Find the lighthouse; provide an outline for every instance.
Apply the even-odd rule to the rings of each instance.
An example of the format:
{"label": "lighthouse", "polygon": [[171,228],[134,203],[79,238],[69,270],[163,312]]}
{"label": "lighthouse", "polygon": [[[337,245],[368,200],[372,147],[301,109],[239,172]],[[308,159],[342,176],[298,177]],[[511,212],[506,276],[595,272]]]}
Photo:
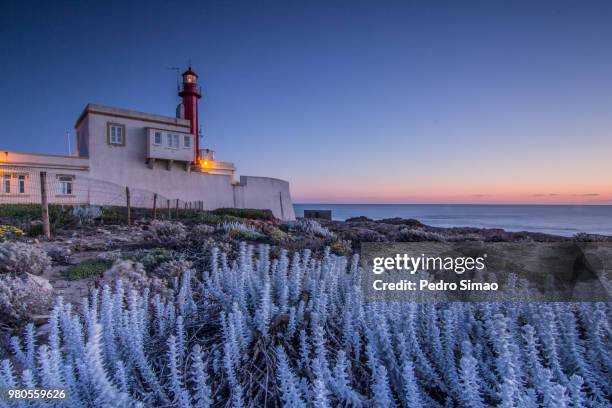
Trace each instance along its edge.
{"label": "lighthouse", "polygon": [[194,137],[194,164],[198,164],[199,154],[199,138],[198,115],[198,99],[202,98],[201,89],[197,83],[198,76],[192,69],[190,65],[187,70],[182,75],[183,82],[178,94],[182,99],[182,103],[184,111],[184,118],[190,121],[191,127],[191,132]]}

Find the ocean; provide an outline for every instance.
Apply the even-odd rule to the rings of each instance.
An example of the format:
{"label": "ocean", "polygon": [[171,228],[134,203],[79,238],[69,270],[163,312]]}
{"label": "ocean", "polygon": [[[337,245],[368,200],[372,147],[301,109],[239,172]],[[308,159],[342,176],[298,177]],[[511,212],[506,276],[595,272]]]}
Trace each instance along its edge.
{"label": "ocean", "polygon": [[319,209],[332,210],[332,219],[337,220],[344,220],[351,217],[364,216],[374,219],[379,219],[396,217],[416,219],[427,225],[442,227],[459,227],[500,228],[510,231],[523,231],[540,232],[565,236],[572,236],[577,233],[582,232],[607,235],[612,235],[612,205],[451,205],[441,204],[437,205],[413,204],[294,204],[295,212],[298,217],[303,216],[304,209]]}

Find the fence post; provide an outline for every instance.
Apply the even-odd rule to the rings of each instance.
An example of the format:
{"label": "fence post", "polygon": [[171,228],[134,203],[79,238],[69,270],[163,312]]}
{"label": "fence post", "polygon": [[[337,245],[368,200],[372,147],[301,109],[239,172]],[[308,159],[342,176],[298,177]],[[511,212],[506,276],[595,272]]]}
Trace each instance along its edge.
{"label": "fence post", "polygon": [[130,225],[131,225],[131,214],[130,195],[130,191],[128,186],[126,186],[126,197],[127,217],[127,224]]}
{"label": "fence post", "polygon": [[153,217],[154,221],[156,219],[157,201],[157,193],[154,193],[153,202]]}
{"label": "fence post", "polygon": [[179,216],[179,212],[178,214],[179,208],[179,200],[177,197],[176,201],[175,216],[178,220]]}
{"label": "fence post", "polygon": [[45,172],[40,172],[40,178],[41,200],[42,211],[43,223],[43,233],[46,238],[50,239],[51,235],[50,228],[49,213],[47,191],[46,179],[47,173]]}
{"label": "fence post", "polygon": [[167,203],[168,215],[168,219],[171,219],[171,214],[170,199],[167,199]]}

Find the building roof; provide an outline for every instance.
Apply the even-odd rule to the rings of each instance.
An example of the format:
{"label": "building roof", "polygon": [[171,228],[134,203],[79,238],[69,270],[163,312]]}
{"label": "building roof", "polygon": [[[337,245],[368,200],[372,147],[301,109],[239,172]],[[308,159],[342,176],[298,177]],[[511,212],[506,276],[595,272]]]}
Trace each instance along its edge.
{"label": "building roof", "polygon": [[192,69],[190,65],[186,71],[182,73],[182,76],[188,75],[192,75],[196,77],[196,78],[200,78],[199,77]]}
{"label": "building roof", "polygon": [[186,119],[141,112],[125,109],[93,104],[87,104],[75,123],[75,128],[77,128],[82,120],[89,114],[91,113],[115,117],[141,120],[154,123],[158,123],[188,128],[190,129],[190,121]]}

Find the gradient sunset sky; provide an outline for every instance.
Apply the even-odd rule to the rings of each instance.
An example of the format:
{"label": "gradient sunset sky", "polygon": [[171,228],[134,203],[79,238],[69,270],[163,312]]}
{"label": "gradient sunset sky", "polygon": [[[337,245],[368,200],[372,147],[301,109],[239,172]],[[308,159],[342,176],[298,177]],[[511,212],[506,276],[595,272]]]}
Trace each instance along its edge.
{"label": "gradient sunset sky", "polygon": [[66,130],[74,134],[73,123],[88,102],[172,116],[179,99],[176,93],[176,73],[167,67],[185,67],[190,60],[205,92],[200,111],[205,146],[216,150],[218,160],[235,162],[240,174],[270,176],[290,180],[294,203],[575,203],[612,204],[612,1],[483,1],[380,1],[134,2],[4,2],[0,22],[0,150],[67,154]]}

